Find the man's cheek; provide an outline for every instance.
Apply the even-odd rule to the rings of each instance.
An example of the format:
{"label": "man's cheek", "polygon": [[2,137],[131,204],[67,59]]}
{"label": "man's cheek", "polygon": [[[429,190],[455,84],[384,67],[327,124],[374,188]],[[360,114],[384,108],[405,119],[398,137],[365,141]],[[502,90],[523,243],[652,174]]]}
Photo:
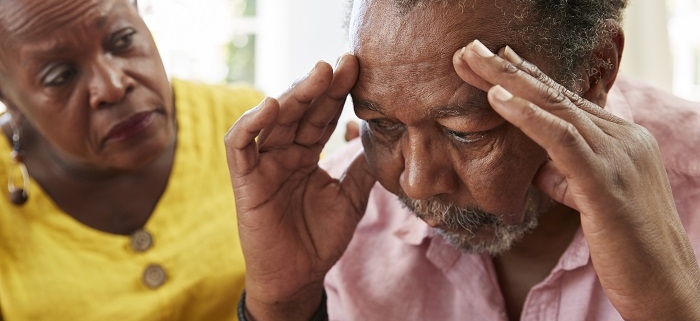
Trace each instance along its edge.
{"label": "man's cheek", "polygon": [[395,152],[400,150],[400,148],[390,147],[383,142],[378,141],[369,131],[361,130],[361,140],[370,169],[381,185],[389,191],[397,194],[400,190],[399,178],[404,166],[401,155],[397,155]]}
{"label": "man's cheek", "polygon": [[376,144],[370,133],[366,122],[363,122],[360,128],[360,136],[364,151],[371,170],[375,176],[378,174],[377,169],[377,157],[378,159]]}

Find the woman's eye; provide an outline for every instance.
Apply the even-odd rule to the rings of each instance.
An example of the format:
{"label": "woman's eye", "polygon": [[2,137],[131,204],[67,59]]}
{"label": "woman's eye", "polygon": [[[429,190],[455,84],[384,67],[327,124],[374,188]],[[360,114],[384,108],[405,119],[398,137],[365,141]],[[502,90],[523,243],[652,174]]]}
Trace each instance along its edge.
{"label": "woman's eye", "polygon": [[73,67],[66,65],[60,65],[52,68],[46,75],[43,82],[47,86],[57,86],[62,84],[70,80],[77,72]]}
{"label": "woman's eye", "polygon": [[453,130],[445,129],[445,133],[450,136],[455,140],[460,143],[465,144],[469,144],[474,143],[482,139],[486,136],[487,132],[483,131],[479,132],[471,132],[467,133],[454,131]]}
{"label": "woman's eye", "polygon": [[127,48],[132,44],[134,36],[136,32],[136,31],[132,29],[128,29],[118,33],[113,39],[115,40],[112,43],[112,47],[117,50],[123,50]]}
{"label": "woman's eye", "polygon": [[373,130],[377,130],[384,133],[390,133],[395,131],[398,130],[403,127],[403,124],[385,119],[373,119],[367,121]]}

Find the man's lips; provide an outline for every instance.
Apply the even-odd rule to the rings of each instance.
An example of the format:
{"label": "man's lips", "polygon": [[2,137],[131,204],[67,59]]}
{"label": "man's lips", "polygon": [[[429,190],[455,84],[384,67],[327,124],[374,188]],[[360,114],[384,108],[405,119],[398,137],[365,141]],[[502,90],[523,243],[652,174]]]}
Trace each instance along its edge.
{"label": "man's lips", "polygon": [[152,123],[156,113],[152,111],[138,113],[112,126],[104,140],[104,142],[111,141],[121,141],[137,135],[146,129]]}

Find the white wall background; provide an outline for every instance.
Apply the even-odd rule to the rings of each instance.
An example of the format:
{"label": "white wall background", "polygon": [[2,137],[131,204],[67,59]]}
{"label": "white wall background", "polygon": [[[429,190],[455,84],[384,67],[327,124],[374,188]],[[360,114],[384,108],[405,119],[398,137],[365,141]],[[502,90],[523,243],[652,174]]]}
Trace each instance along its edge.
{"label": "white wall background", "polygon": [[[277,96],[285,91],[293,81],[306,74],[320,59],[334,65],[338,57],[348,51],[347,37],[343,23],[347,14],[346,6],[347,0],[258,0],[258,45],[256,53],[256,85],[268,95]],[[343,143],[344,125],[346,121],[355,117],[348,102],[339,122],[339,126],[327,145],[326,152],[329,153]]]}

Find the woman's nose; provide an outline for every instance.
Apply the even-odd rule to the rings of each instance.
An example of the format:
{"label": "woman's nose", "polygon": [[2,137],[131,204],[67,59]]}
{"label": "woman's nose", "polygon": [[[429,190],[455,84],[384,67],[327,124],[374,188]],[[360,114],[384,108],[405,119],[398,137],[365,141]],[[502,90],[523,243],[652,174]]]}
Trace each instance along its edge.
{"label": "woman's nose", "polygon": [[133,88],[133,83],[131,79],[118,64],[108,58],[103,58],[98,60],[93,68],[92,77],[89,90],[90,94],[90,106],[95,109],[103,108],[122,101],[127,93]]}

